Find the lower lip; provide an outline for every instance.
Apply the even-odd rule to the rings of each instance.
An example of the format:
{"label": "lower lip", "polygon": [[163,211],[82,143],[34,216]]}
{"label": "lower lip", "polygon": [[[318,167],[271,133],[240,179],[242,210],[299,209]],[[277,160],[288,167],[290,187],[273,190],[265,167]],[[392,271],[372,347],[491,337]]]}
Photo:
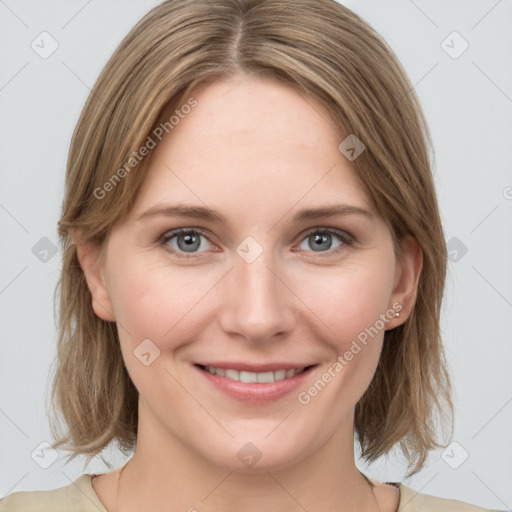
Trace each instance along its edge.
{"label": "lower lip", "polygon": [[302,385],[304,381],[312,372],[317,365],[311,367],[292,377],[270,383],[246,383],[234,380],[214,374],[202,369],[194,364],[194,368],[215,387],[237,400],[244,402],[254,402],[263,403],[277,400],[292,392]]}

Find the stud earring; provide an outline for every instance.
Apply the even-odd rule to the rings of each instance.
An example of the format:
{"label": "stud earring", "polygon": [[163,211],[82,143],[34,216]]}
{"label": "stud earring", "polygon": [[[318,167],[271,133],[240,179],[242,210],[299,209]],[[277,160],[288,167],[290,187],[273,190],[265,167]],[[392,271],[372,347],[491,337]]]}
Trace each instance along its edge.
{"label": "stud earring", "polygon": [[400,315],[400,313],[398,312],[396,312],[395,317],[399,317]]}

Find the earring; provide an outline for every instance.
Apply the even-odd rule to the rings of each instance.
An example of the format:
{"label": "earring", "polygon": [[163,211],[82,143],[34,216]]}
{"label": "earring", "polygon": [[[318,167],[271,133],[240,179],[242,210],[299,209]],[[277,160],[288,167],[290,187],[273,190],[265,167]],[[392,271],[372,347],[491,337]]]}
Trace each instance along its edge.
{"label": "earring", "polygon": [[400,313],[398,312],[396,312],[395,317],[399,317],[400,315]]}

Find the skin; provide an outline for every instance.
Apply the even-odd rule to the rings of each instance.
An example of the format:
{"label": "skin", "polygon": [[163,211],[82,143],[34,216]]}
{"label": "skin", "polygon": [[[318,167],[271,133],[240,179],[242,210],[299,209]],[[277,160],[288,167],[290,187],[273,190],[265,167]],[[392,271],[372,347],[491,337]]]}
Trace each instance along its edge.
{"label": "skin", "polygon": [[[148,510],[251,511],[348,510],[395,510],[398,503],[398,489],[376,482],[375,495],[356,467],[353,447],[355,406],[372,379],[379,359],[385,330],[405,322],[413,307],[423,258],[414,239],[405,240],[403,261],[395,259],[391,234],[384,221],[375,214],[348,161],[338,149],[341,140],[323,106],[274,80],[238,75],[199,89],[193,94],[199,104],[156,146],[149,172],[128,219],[115,226],[102,248],[81,243],[79,233],[74,233],[80,261],[93,297],[93,308],[101,319],[117,322],[124,362],[139,393],[139,434],[134,455],[124,470],[120,485],[119,510]],[[350,346],[356,337],[396,303],[403,305],[399,318],[393,318],[306,406],[298,402],[296,391],[268,404],[241,403],[219,391],[197,374],[193,361],[306,362],[319,364],[298,391],[307,390]],[[161,216],[136,220],[139,215],[155,205],[205,205],[223,214],[226,223]],[[375,216],[351,215],[295,222],[291,219],[298,210],[340,203],[355,205],[371,212]],[[94,489],[108,510],[115,510],[117,470],[93,479]],[[158,238],[176,228],[202,228],[201,245],[187,254],[182,237],[159,243]],[[353,244],[344,243],[331,234],[317,252],[312,235],[325,228],[338,228],[356,237]],[[160,355],[146,367],[133,352],[148,337],[160,349]],[[250,235],[264,251],[249,264],[235,250]],[[250,441],[261,452],[261,459],[250,469],[236,455]]]}

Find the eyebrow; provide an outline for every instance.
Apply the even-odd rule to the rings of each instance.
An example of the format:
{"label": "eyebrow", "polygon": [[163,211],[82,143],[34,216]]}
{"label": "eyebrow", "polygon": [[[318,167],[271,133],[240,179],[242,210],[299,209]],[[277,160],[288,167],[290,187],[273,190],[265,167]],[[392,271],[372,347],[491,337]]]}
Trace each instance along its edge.
{"label": "eyebrow", "polygon": [[[226,219],[219,213],[207,207],[201,206],[183,205],[169,206],[163,205],[164,206],[157,205],[145,211],[136,218],[137,222],[149,217],[161,216],[197,219],[217,223],[227,223]],[[335,204],[317,208],[304,209],[295,214],[292,220],[296,222],[300,221],[320,219],[336,216],[360,215],[372,220],[374,216],[371,212],[365,209],[354,205],[342,204]]]}

